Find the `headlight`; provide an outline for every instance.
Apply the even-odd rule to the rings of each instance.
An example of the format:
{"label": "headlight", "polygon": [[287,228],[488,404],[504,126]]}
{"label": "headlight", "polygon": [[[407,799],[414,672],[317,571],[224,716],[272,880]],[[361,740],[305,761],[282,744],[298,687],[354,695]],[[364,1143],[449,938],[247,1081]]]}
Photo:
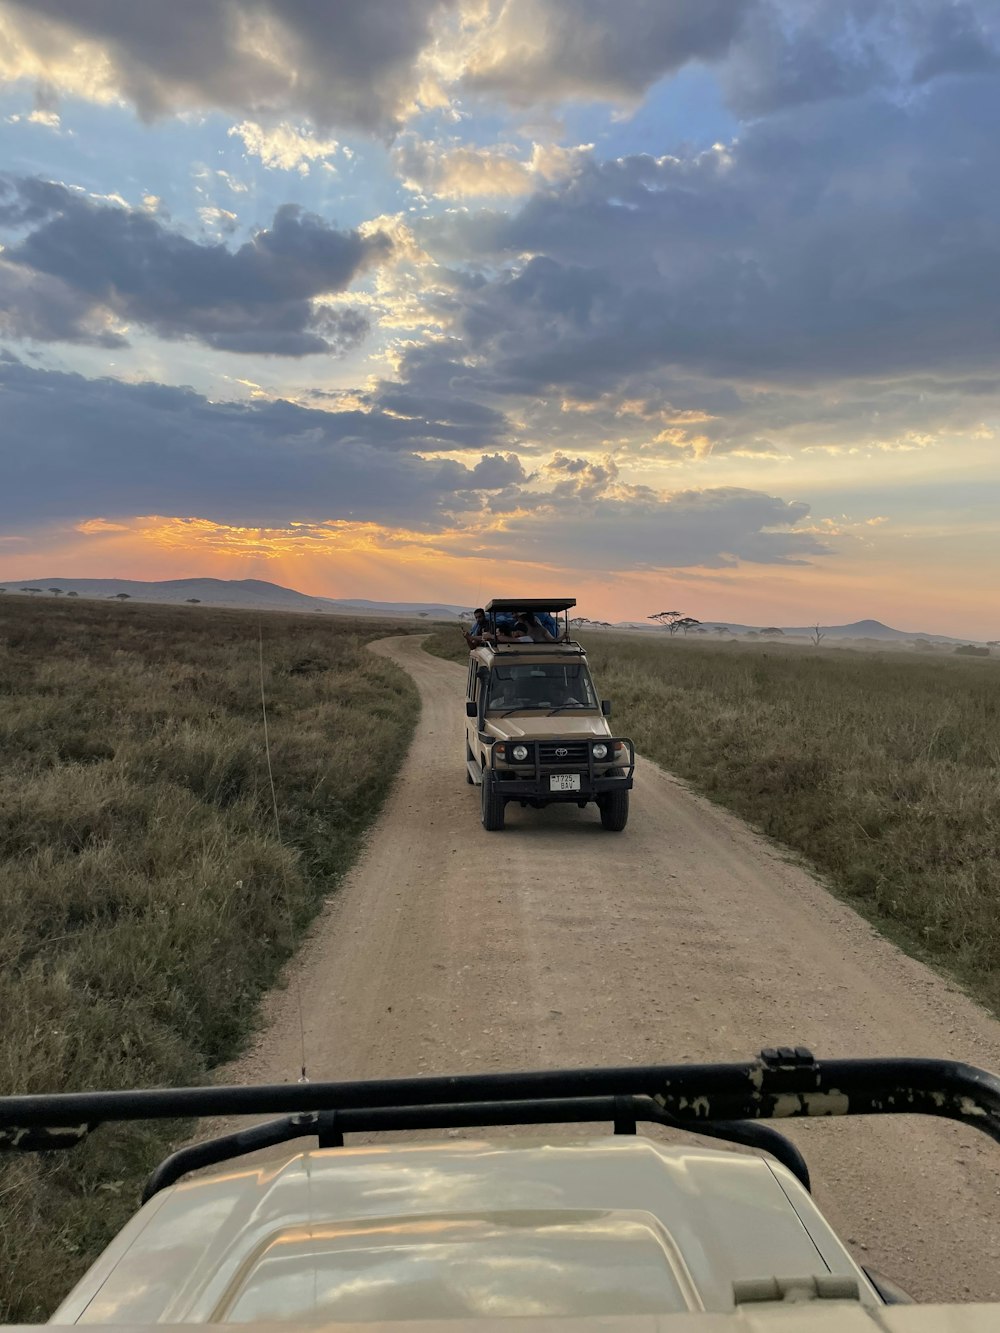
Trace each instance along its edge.
{"label": "headlight", "polygon": [[522,744],[518,744],[513,747],[511,753],[513,759],[517,762],[522,762],[526,760],[528,756],[528,748]]}
{"label": "headlight", "polygon": [[593,746],[592,754],[595,760],[603,760],[608,756],[609,748],[607,744],[603,743],[598,743]]}

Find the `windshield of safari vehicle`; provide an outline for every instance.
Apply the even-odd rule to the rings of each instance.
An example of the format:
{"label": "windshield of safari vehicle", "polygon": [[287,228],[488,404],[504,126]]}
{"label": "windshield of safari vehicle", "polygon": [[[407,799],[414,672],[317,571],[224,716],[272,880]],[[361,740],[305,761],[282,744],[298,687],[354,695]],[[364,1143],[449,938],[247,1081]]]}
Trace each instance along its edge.
{"label": "windshield of safari vehicle", "polygon": [[554,662],[550,663],[526,663],[495,666],[490,676],[487,711],[514,709],[586,708],[595,710],[598,706],[596,693],[587,668],[579,662],[568,663]]}

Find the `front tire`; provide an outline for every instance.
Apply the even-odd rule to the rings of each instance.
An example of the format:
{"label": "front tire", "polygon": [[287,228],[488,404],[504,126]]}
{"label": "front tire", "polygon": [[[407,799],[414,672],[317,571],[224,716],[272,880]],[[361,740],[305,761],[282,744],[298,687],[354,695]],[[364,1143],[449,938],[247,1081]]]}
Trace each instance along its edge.
{"label": "front tire", "polygon": [[[602,826],[605,830],[619,832],[624,830],[627,824],[629,812],[629,789],[625,789],[607,793],[598,798],[598,804]],[[620,768],[609,771],[608,776],[625,776]]]}
{"label": "front tire", "polygon": [[481,790],[481,801],[482,823],[485,830],[490,831],[502,831],[504,827],[504,814],[505,802],[503,797],[497,792],[489,781],[489,773],[484,768]]}

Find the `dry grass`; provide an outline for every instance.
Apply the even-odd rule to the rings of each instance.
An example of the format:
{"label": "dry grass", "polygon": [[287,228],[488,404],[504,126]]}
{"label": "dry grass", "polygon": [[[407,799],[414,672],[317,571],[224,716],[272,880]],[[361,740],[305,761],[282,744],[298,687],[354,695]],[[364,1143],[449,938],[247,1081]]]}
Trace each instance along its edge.
{"label": "dry grass", "polygon": [[[364,649],[366,641],[399,631],[398,625],[289,615],[5,599],[0,607],[0,1089],[10,1093],[203,1082],[212,1066],[233,1055],[254,1024],[257,1002],[322,901],[355,856],[411,734],[419,703],[410,681]],[[82,1148],[44,1158],[7,1159],[0,1174],[0,1311],[5,1322],[40,1319],[135,1207],[140,1181],[165,1151],[167,1129],[104,1129]],[[263,747],[258,657],[258,624],[262,629],[272,756],[285,846],[276,839]]]}
{"label": "dry grass", "polygon": [[[615,700],[614,730],[631,735],[639,750],[810,860],[844,896],[911,950],[946,967],[1000,1014],[1000,662],[960,656],[820,650],[774,644],[718,643],[594,634],[587,641],[590,662],[602,696]],[[453,660],[466,659],[458,634],[441,630],[428,647]]]}

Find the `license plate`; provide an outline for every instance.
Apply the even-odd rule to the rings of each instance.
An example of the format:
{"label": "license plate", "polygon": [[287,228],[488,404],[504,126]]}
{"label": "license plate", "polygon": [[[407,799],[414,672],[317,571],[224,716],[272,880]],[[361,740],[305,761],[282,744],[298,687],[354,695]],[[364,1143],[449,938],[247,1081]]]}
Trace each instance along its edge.
{"label": "license plate", "polygon": [[580,790],[580,774],[556,774],[550,775],[550,791],[554,792],[558,791],[567,792]]}

